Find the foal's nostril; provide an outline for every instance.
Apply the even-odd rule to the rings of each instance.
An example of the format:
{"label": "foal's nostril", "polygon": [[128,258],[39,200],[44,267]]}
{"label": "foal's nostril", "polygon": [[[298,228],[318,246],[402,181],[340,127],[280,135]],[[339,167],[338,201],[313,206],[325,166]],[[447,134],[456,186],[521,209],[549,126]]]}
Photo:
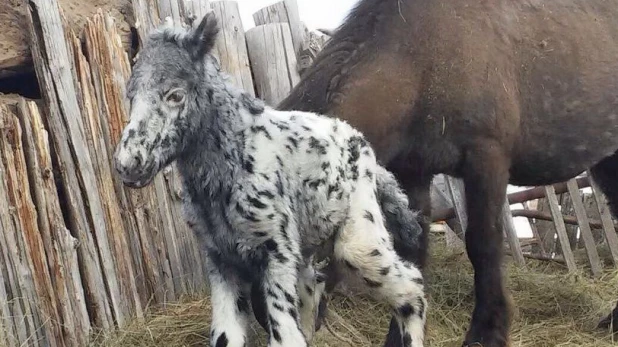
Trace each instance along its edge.
{"label": "foal's nostril", "polygon": [[140,167],[142,163],[142,159],[141,156],[137,155],[134,155],[133,158],[133,162],[134,160],[135,167]]}

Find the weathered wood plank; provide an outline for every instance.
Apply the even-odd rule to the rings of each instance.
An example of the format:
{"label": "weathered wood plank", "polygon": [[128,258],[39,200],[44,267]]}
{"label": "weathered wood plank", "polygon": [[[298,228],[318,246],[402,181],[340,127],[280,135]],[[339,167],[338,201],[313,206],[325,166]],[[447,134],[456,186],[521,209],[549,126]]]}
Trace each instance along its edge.
{"label": "weathered wood plank", "polygon": [[512,216],[510,212],[510,205],[505,198],[502,208],[501,214],[502,218],[502,222],[505,234],[514,260],[516,265],[521,266],[525,266],[525,261],[518,236],[514,225]]}
{"label": "weathered wood plank", "polygon": [[257,95],[271,105],[276,105],[287,96],[292,87],[298,83],[300,78],[296,70],[296,59],[293,49],[290,29],[288,23],[275,23],[257,26],[247,31],[246,35],[249,57],[251,66],[254,73]]}
{"label": "weathered wood plank", "polygon": [[[138,33],[138,37],[140,46],[142,48],[149,33],[153,28],[158,27],[161,23],[157,4],[157,0],[131,0],[135,22],[135,27]],[[172,10],[163,5],[162,10],[169,14]]]}
{"label": "weathered wood plank", "polygon": [[120,283],[123,296],[127,303],[127,315],[143,317],[142,301],[147,301],[145,286],[135,278],[143,278],[144,273],[141,264],[141,260],[133,257],[134,252],[141,256],[138,246],[133,243],[136,239],[135,223],[130,220],[130,214],[126,213],[129,206],[126,195],[110,164],[114,149],[110,133],[117,131],[119,114],[125,111],[123,103],[123,88],[117,88],[124,85],[130,68],[127,55],[122,48],[114,21],[109,15],[99,12],[91,19],[87,20],[84,30],[84,42],[88,58],[81,51],[80,42],[73,38],[74,51],[80,51],[75,56],[81,89],[89,92],[87,97],[83,91],[82,112],[89,136],[90,150],[98,169],[99,189],[105,202],[107,221],[110,226],[108,230],[116,258],[119,275],[122,279]]}
{"label": "weathered wood plank", "polygon": [[[567,188],[567,193],[565,193],[558,195],[558,200],[561,207],[561,212],[564,220],[566,216],[570,217],[574,216],[575,212],[571,195],[568,192],[568,186]],[[575,224],[568,224],[565,220],[565,225],[570,245],[572,250],[576,250],[578,246],[578,240],[577,233],[579,221]]]}
{"label": "weathered wood plank", "polygon": [[[8,203],[0,204],[0,227],[2,231],[0,234],[0,262],[4,265],[0,268],[1,276],[4,284],[3,288],[6,292],[4,302],[6,307],[3,311],[3,317],[9,318],[11,334],[7,337],[11,338],[6,343],[13,346],[19,346],[26,342],[28,334],[28,327],[33,325],[31,316],[25,316],[25,312],[29,311],[29,307],[21,307],[30,305],[29,303],[19,299],[22,297],[18,276],[19,270],[19,258],[15,258],[12,251],[13,247],[9,248],[10,236],[15,233],[15,228],[11,216],[13,209]],[[6,175],[3,162],[0,159],[0,201],[9,201]],[[4,105],[0,105],[0,115],[7,111]],[[4,313],[7,308],[9,313]]]}
{"label": "weathered wood plank", "polygon": [[567,182],[567,187],[570,195],[573,208],[579,223],[580,232],[583,239],[590,263],[593,276],[598,277],[602,272],[602,266],[590,227],[587,214],[583,205],[579,189],[574,179],[572,179]]}
{"label": "weathered wood plank", "polygon": [[[434,211],[453,207],[453,203],[447,188],[445,179],[444,175],[436,175],[434,179],[430,188],[431,201],[432,211],[432,215]],[[455,233],[459,239],[463,241],[464,237],[464,232],[457,218],[452,218],[446,221],[446,222],[450,230]]]}
{"label": "weathered wood plank", "polygon": [[604,231],[606,240],[611,253],[613,262],[615,267],[618,267],[618,236],[615,229],[612,217],[606,198],[594,180],[590,172],[587,172],[590,179],[591,188],[596,200]]}
{"label": "weathered wood plank", "polygon": [[7,276],[9,280],[9,289],[11,293],[7,299],[11,306],[13,319],[17,333],[18,340],[14,342],[20,345],[30,345],[39,346],[45,332],[41,329],[42,325],[38,311],[38,302],[31,267],[28,263],[28,256],[21,233],[21,227],[18,214],[19,207],[15,199],[15,188],[10,180],[11,175],[7,166],[7,156],[12,156],[12,151],[6,137],[12,137],[11,133],[15,131],[11,125],[11,119],[12,115],[4,105],[0,105],[0,201],[6,202],[0,212],[0,221],[2,228],[0,235],[0,248],[4,250],[4,263],[8,265]]}
{"label": "weathered wood plank", "polygon": [[235,84],[253,96],[255,95],[253,78],[250,67],[244,28],[241,19],[237,1],[215,1],[210,4],[216,17],[219,21],[221,30],[215,46],[215,53],[219,60],[222,68],[232,79]]}
{"label": "weathered wood plank", "polygon": [[[300,15],[298,9],[298,5],[296,0],[284,0],[263,8],[254,13],[253,16],[256,26],[275,23],[289,23],[294,55],[297,57],[303,48],[303,45],[307,39],[306,31],[305,27],[300,20]],[[296,63],[293,67],[295,72],[297,70]]]}
{"label": "weathered wood plank", "polygon": [[[540,235],[537,226],[537,224],[529,219],[528,218],[529,223],[533,236],[536,240],[536,243],[535,243],[538,248],[539,252],[542,257],[547,257],[547,254],[543,240]],[[528,202],[524,202],[522,203],[524,210],[525,210],[529,211],[530,209]]]}
{"label": "weathered wood plank", "polygon": [[[604,242],[605,238],[602,228],[601,219],[594,194],[585,192],[581,192],[583,198],[583,202],[584,208],[589,218],[590,225],[595,242],[597,244]],[[581,241],[579,247],[584,248],[583,240],[579,240]],[[593,221],[597,221],[597,225],[593,225]]]}
{"label": "weathered wood plank", "polygon": [[[113,323],[114,318],[111,307],[118,311],[120,296],[115,272],[111,263],[111,253],[105,231],[105,224],[103,213],[96,186],[92,163],[87,153],[81,121],[80,112],[73,78],[71,74],[69,49],[64,39],[65,35],[62,21],[56,0],[29,0],[28,25],[35,70],[48,111],[47,120],[62,179],[62,187],[69,217],[70,227],[77,235],[82,245],[78,250],[85,279],[86,292],[92,305],[91,311],[95,317],[96,325],[108,329]],[[106,292],[106,287],[110,294],[108,299]],[[93,235],[96,235],[96,244]]]}
{"label": "weathered wood plank", "polygon": [[559,206],[557,198],[554,187],[551,185],[547,186],[544,186],[545,192],[554,221],[554,225],[559,239],[563,254],[567,267],[570,272],[576,271],[576,265],[571,248],[570,247],[568,236],[566,233],[566,229]]}
{"label": "weathered wood plank", "polygon": [[76,247],[77,241],[66,228],[57,192],[54,176],[47,132],[44,128],[38,107],[34,102],[21,100],[19,107],[20,120],[24,131],[25,139],[24,143],[29,144],[26,154],[32,184],[30,188],[34,191],[35,203],[39,219],[39,228],[46,242],[52,242],[46,247],[51,247],[47,252],[50,265],[51,276],[58,301],[58,309],[62,319],[62,327],[66,345],[85,345],[89,337],[90,325],[78,264]]}
{"label": "weathered wood plank", "polygon": [[[104,135],[100,122],[101,116],[100,111],[102,107],[101,103],[106,103],[105,99],[98,99],[94,89],[102,89],[94,86],[90,65],[82,51],[80,40],[71,32],[68,41],[72,45],[73,57],[75,64],[75,73],[78,80],[75,87],[78,91],[81,114],[84,127],[84,134],[88,147],[88,152],[92,160],[99,196],[101,200],[103,209],[107,236],[110,243],[113,263],[118,279],[119,292],[121,300],[115,313],[117,323],[122,327],[128,317],[133,316],[136,311],[136,305],[141,306],[141,303],[135,301],[137,294],[131,258],[128,253],[123,220],[114,185],[113,176]],[[93,33],[93,22],[88,20],[86,32]],[[100,21],[95,16],[94,21]],[[104,48],[99,45],[99,49]]]}
{"label": "weathered wood plank", "polygon": [[[112,143],[115,143],[124,124],[124,116],[126,112],[126,106],[124,102],[124,91],[126,80],[130,70],[127,54],[122,49],[115,33],[116,27],[107,15],[104,23],[95,23],[88,21],[84,31],[84,41],[90,64],[91,73],[97,99],[103,101],[98,103],[101,116],[99,122],[106,141],[108,158],[112,157],[114,149]],[[122,208],[124,232],[127,236],[128,250],[131,258],[138,298],[135,305],[137,317],[141,317],[141,311],[143,306],[150,301],[151,292],[147,288],[147,278],[143,265],[143,255],[135,219],[129,199],[124,187],[118,178],[113,180],[118,205]],[[100,27],[105,25],[105,31]]]}
{"label": "weathered wood plank", "polygon": [[450,195],[452,200],[455,211],[456,217],[462,230],[464,235],[467,227],[467,216],[465,196],[465,188],[463,180],[449,176],[445,175],[445,182]]}
{"label": "weathered wood plank", "polygon": [[[36,296],[36,305],[33,309],[41,319],[37,334],[41,338],[40,343],[55,346],[64,343],[60,330],[60,319],[57,308],[57,302],[50,277],[48,261],[41,232],[38,227],[38,215],[31,194],[31,185],[23,145],[22,128],[16,113],[11,112],[3,114],[3,137],[0,144],[0,148],[2,152],[2,158],[7,176],[9,192],[9,203],[14,209],[13,215],[15,222],[17,235],[15,237],[24,240],[20,250],[28,263]],[[60,336],[59,342],[55,337]]]}

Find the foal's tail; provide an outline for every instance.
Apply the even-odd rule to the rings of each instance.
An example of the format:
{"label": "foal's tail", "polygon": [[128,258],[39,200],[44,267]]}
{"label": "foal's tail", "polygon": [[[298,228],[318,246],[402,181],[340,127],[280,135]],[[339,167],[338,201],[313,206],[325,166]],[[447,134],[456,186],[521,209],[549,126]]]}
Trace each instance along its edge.
{"label": "foal's tail", "polygon": [[[385,221],[385,225],[388,231],[392,236],[395,251],[402,259],[414,263],[420,270],[424,268],[427,249],[427,233],[422,231],[425,227],[428,231],[428,226],[422,219],[422,215],[410,209],[407,195],[404,193],[394,175],[383,167],[378,165],[376,174],[377,198]],[[327,273],[326,292],[322,295],[319,305],[315,326],[318,331],[327,313],[327,305],[328,297],[324,294],[331,293],[340,279],[335,265],[331,263],[324,269]],[[393,318],[390,323],[389,332],[384,346],[400,346],[401,338],[396,320]]]}
{"label": "foal's tail", "polygon": [[403,191],[400,186],[394,175],[383,167],[379,166],[376,174],[377,196],[384,217],[387,230],[392,235],[394,247],[396,252],[402,259],[412,262],[420,268],[424,267],[426,253],[427,251],[427,236],[424,232],[419,219],[423,216],[410,209],[407,196]]}

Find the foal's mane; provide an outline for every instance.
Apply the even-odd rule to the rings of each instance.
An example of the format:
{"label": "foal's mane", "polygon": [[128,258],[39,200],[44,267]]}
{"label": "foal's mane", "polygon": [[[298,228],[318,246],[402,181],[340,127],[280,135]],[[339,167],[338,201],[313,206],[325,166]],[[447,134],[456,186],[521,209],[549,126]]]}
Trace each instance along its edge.
{"label": "foal's mane", "polygon": [[342,24],[336,29],[331,38],[317,56],[313,63],[305,73],[302,80],[277,107],[281,109],[297,109],[323,113],[327,111],[327,106],[338,92],[342,83],[350,72],[350,68],[357,64],[373,52],[366,50],[368,41],[380,40],[379,30],[381,26],[392,17],[392,11],[396,11],[401,2],[407,0],[360,0],[346,17]]}

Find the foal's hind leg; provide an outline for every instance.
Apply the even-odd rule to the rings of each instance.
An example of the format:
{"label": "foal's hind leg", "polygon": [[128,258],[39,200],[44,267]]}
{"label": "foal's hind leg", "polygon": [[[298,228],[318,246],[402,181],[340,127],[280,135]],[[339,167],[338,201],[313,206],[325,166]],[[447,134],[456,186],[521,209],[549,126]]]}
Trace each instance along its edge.
{"label": "foal's hind leg", "polygon": [[324,276],[316,271],[311,264],[307,264],[300,270],[299,275],[298,286],[300,314],[300,325],[307,341],[310,345],[316,330],[318,307],[325,287]]}
{"label": "foal's hind leg", "polygon": [[[618,152],[613,155],[606,158],[591,168],[592,177],[606,197],[611,211],[614,217],[618,217]],[[605,329],[611,327],[614,333],[618,333],[618,302],[617,304],[611,313],[599,322],[598,327]]]}
{"label": "foal's hind leg", "polygon": [[[385,222],[388,230],[394,238],[394,246],[397,253],[403,260],[414,263],[423,272],[425,267],[428,249],[429,222],[431,219],[431,200],[430,196],[431,176],[428,176],[420,178],[413,175],[406,174],[406,170],[395,171],[398,175],[402,187],[405,191],[407,195],[410,209],[421,211],[417,221],[422,229],[422,233],[417,241],[411,245],[396,239],[397,235],[401,234],[405,228],[410,228],[410,221],[404,223],[407,225],[401,225],[401,216],[390,215],[385,210]],[[385,347],[398,346],[398,342],[401,338],[394,316],[390,323],[388,333],[386,338]]]}
{"label": "foal's hind leg", "polygon": [[413,347],[423,347],[427,302],[424,295],[424,291],[421,272],[410,263],[403,262],[394,250],[384,225],[379,207],[375,201],[369,201],[361,194],[351,200],[350,221],[339,235],[335,244],[335,258],[361,277],[372,292],[386,301],[392,308],[400,332],[401,340],[396,346]]}

